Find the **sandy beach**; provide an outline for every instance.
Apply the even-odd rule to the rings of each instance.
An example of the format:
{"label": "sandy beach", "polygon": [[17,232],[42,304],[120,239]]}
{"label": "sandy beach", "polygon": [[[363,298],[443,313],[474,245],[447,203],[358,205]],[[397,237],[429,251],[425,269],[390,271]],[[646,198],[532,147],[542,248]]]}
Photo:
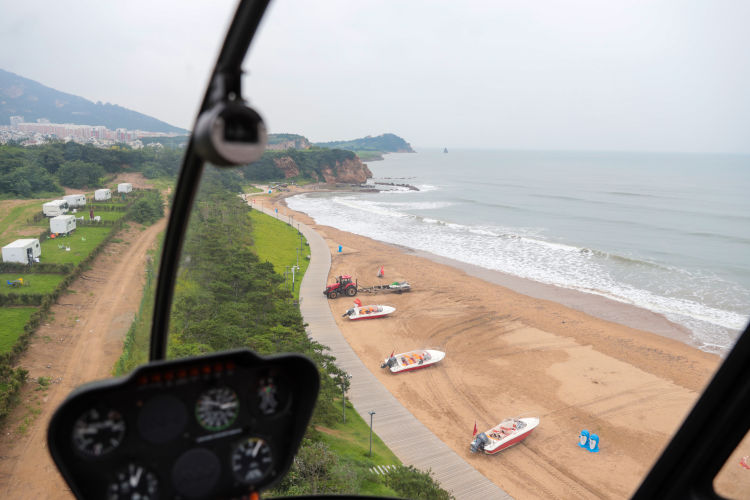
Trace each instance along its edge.
{"label": "sandy beach", "polygon": [[[397,307],[395,314],[378,320],[352,322],[340,316],[351,304],[349,297],[329,301],[332,313],[349,344],[374,374],[413,414],[465,460],[515,498],[626,498],[632,495],[717,368],[721,360],[675,339],[686,339],[685,331],[657,315],[599,297],[501,276],[438,259],[317,224],[306,215],[291,211],[278,199],[279,211],[314,227],[327,241],[333,257],[329,283],[339,274],[351,274],[364,286],[407,280],[413,287],[409,294],[358,295],[364,304],[385,304]],[[472,455],[468,448],[475,420],[480,432],[511,416],[537,416],[542,420],[538,429],[522,443],[496,456]],[[394,376],[378,366],[392,350],[399,352],[418,348],[435,348],[446,352],[446,359],[438,366]],[[750,472],[738,465],[739,458],[750,453],[747,442],[735,452],[717,481],[720,493],[738,498],[750,489]],[[599,435],[601,451],[593,454],[576,446],[582,428]],[[381,265],[386,277],[376,277]]]}

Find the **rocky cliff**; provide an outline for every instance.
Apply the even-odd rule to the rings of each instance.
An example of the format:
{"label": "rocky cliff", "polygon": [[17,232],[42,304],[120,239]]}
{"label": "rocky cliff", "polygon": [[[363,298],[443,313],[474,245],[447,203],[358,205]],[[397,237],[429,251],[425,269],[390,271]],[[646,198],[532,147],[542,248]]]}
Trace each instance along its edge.
{"label": "rocky cliff", "polygon": [[301,150],[290,149],[282,151],[267,151],[259,161],[255,163],[242,168],[243,175],[249,181],[265,181],[287,179],[311,180],[315,182],[336,183],[363,183],[373,175],[368,167],[352,152],[343,150],[319,149]]}
{"label": "rocky cliff", "polygon": [[366,182],[368,178],[372,178],[372,173],[367,166],[360,161],[358,158],[335,162],[335,164],[322,169],[321,173],[326,183],[354,183],[361,184]]}

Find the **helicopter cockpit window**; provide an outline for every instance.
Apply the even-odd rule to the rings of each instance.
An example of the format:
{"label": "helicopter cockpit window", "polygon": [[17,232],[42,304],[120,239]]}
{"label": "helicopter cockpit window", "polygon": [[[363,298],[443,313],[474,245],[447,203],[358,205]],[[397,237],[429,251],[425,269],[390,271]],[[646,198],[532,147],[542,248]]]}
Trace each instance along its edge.
{"label": "helicopter cockpit window", "polygon": [[[729,1],[707,6],[649,2],[624,8],[587,0],[562,6],[507,2],[333,2],[271,2],[244,58],[216,59],[236,4],[144,6],[131,12],[111,5],[48,5],[49,17],[9,5],[0,22],[0,47],[0,88],[0,326],[0,359],[0,390],[19,386],[17,409],[9,407],[0,468],[0,497],[49,496],[63,490],[62,479],[40,479],[37,463],[46,457],[33,419],[50,425],[49,448],[66,476],[80,478],[82,496],[205,498],[219,491],[277,495],[350,494],[411,498],[501,497],[625,498],[634,494],[746,327],[750,310],[750,172],[746,5]],[[134,124],[60,123],[35,111],[46,100],[21,75],[64,91],[132,108],[167,122],[176,131],[147,134]],[[741,440],[712,485],[717,493],[737,499],[750,489],[750,442]],[[58,219],[42,214],[41,203],[83,192],[86,203]],[[14,242],[41,235],[41,256],[31,245],[14,265]],[[50,101],[50,114],[74,105],[68,93]],[[229,45],[256,30],[249,14]],[[179,213],[185,222],[184,236],[165,227]],[[151,335],[154,322],[168,341],[155,350]],[[58,120],[77,120],[90,109],[75,109]],[[92,110],[116,111],[117,106],[91,102]],[[157,289],[166,272],[174,289]],[[72,216],[75,231],[57,229]],[[104,378],[69,395],[75,386]],[[36,37],[47,44],[32,52]]]}

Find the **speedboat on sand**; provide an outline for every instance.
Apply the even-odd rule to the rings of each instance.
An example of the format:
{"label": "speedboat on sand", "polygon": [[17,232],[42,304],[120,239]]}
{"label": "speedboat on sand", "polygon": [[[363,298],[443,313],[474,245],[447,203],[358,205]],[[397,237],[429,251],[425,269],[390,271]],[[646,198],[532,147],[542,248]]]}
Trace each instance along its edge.
{"label": "speedboat on sand", "polygon": [[393,354],[381,364],[381,368],[389,368],[392,373],[397,373],[414,370],[432,365],[439,362],[445,357],[445,353],[441,351],[431,350],[416,350],[398,354]]}
{"label": "speedboat on sand", "polygon": [[392,313],[396,310],[395,307],[384,305],[362,305],[360,300],[356,298],[355,302],[356,306],[346,311],[342,316],[348,316],[350,320],[371,319],[385,316]]}
{"label": "speedboat on sand", "polygon": [[488,431],[476,434],[476,424],[475,427],[475,435],[470,447],[471,452],[483,451],[487,454],[494,454],[499,452],[524,440],[538,425],[540,421],[537,417],[529,417],[527,418],[519,418],[507,419],[502,422]]}

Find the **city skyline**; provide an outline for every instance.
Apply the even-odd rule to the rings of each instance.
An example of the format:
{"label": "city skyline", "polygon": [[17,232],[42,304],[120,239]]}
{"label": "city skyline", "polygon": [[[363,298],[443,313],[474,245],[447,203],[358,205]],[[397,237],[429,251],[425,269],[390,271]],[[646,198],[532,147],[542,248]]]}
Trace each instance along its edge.
{"label": "city skyline", "polygon": [[0,125],[0,143],[4,143],[10,140],[18,140],[27,145],[44,143],[49,139],[70,140],[84,144],[105,145],[111,145],[117,143],[123,143],[142,148],[141,138],[148,137],[175,137],[181,134],[127,129],[125,128],[109,129],[102,125],[92,125],[65,123],[51,123],[48,119],[42,118],[38,119],[34,122],[25,122],[23,116],[10,116],[10,125]]}

